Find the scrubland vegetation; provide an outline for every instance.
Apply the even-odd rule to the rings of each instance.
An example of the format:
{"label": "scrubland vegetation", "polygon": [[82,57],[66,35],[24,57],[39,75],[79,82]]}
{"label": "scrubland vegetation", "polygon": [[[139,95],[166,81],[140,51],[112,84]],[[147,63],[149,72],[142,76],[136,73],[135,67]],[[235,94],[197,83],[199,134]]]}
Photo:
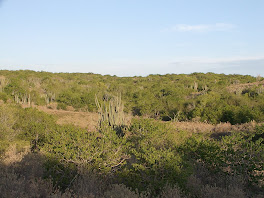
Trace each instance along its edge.
{"label": "scrubland vegetation", "polygon": [[[74,74],[25,71],[0,71],[0,197],[103,197],[108,198],[135,197],[186,198],[237,197],[264,197],[264,124],[264,79],[251,76],[195,73],[188,75],[150,75],[146,77],[127,77],[105,76],[94,74]],[[51,110],[57,109],[77,112],[98,112],[98,124],[92,129],[71,124],[58,124],[57,118],[37,109],[38,106],[45,106]]]}

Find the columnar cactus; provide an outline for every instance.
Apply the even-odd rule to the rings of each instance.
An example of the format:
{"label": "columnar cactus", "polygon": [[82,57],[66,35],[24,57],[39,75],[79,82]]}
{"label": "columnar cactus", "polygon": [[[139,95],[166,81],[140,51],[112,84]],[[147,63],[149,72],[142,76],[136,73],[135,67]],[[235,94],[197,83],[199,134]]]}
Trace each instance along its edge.
{"label": "columnar cactus", "polygon": [[119,128],[125,125],[124,113],[123,108],[124,110],[124,105],[121,100],[121,94],[117,97],[115,96],[111,98],[107,101],[103,101],[101,105],[99,102],[97,96],[95,98],[95,102],[98,109],[99,117],[99,128],[104,122],[108,123],[108,125],[114,128]]}
{"label": "columnar cactus", "polygon": [[3,91],[5,87],[8,83],[6,78],[4,76],[0,76],[0,92],[4,92]]}

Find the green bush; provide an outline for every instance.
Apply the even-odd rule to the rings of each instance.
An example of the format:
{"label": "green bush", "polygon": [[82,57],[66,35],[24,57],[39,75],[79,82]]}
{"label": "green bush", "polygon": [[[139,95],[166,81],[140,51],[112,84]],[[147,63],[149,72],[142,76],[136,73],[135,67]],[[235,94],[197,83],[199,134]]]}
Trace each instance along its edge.
{"label": "green bush", "polygon": [[0,92],[0,100],[4,100],[2,101],[7,102],[8,96],[6,93],[2,92]]}
{"label": "green bush", "polygon": [[20,131],[19,138],[26,140],[31,142],[31,145],[32,149],[39,149],[39,147],[41,147],[47,142],[47,138],[49,134],[53,132],[56,127],[56,123],[53,117],[52,116],[33,108],[25,108],[27,109],[22,109],[18,112],[19,118],[16,122],[15,127],[14,125],[15,130]]}
{"label": "green bush", "polygon": [[141,191],[148,189],[154,194],[159,193],[162,188],[168,183],[173,184],[177,183],[182,185],[190,173],[187,171],[183,172],[183,165],[185,170],[188,170],[189,165],[183,161],[182,157],[175,148],[176,144],[175,140],[170,135],[170,128],[165,125],[153,120],[145,119],[141,119],[139,120],[134,120],[131,126],[130,130],[132,134],[129,138],[129,140],[131,147],[129,152],[133,160],[130,162],[128,162],[127,168],[122,174],[122,181],[127,185],[135,189],[139,189]]}
{"label": "green bush", "polygon": [[126,140],[117,136],[115,131],[109,127],[105,127],[101,134],[97,132],[87,132],[86,130],[75,127],[75,126],[68,125],[66,126],[57,126],[53,132],[48,134],[48,143],[43,147],[50,155],[55,157],[63,161],[70,161],[76,164],[82,164],[88,168],[94,170],[99,170],[105,173],[110,173],[123,166],[125,162],[124,158],[125,159],[128,157],[125,151],[126,145]]}
{"label": "green bush", "polygon": [[222,140],[219,141],[211,139],[205,139],[199,140],[199,138],[192,137],[186,141],[184,145],[180,146],[186,156],[197,161],[203,162],[211,171],[226,174],[233,176],[238,176],[243,177],[244,181],[246,181],[248,186],[253,185],[262,186],[261,182],[264,178],[264,173],[263,175],[264,167],[263,165],[264,161],[264,125],[256,128],[256,131],[247,133],[244,132],[234,133],[232,135],[223,137]]}
{"label": "green bush", "polygon": [[63,109],[61,110],[66,110],[67,109],[67,105],[63,103],[58,103],[57,108],[58,110]]}

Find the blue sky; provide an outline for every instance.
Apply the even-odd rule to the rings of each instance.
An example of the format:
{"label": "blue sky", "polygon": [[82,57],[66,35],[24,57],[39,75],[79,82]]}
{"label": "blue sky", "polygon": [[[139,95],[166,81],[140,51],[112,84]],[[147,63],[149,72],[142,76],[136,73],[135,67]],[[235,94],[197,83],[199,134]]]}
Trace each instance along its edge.
{"label": "blue sky", "polygon": [[0,69],[8,69],[12,70],[27,69],[39,71],[64,72],[89,72],[122,76],[175,73],[210,72],[231,74],[235,73],[240,74],[260,75],[264,76],[264,0],[258,0],[136,0],[130,1],[124,0],[0,0]]}

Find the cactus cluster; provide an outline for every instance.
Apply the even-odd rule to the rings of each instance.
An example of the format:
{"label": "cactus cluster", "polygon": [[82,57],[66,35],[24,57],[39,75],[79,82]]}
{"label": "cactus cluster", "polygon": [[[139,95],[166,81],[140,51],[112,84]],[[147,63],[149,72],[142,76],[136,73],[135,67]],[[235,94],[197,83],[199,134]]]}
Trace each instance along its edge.
{"label": "cactus cluster", "polygon": [[20,104],[26,104],[31,105],[31,95],[26,93],[27,94],[18,93],[14,92],[11,94],[15,97],[14,98],[15,103]]}
{"label": "cactus cluster", "polygon": [[120,129],[125,125],[124,112],[124,105],[121,100],[121,93],[119,96],[115,96],[111,97],[106,100],[102,100],[104,101],[100,104],[96,95],[95,99],[95,102],[98,109],[99,119],[99,127],[101,127],[103,123],[106,123],[114,129]]}
{"label": "cactus cluster", "polygon": [[193,89],[197,91],[198,89],[198,84],[199,83],[195,82],[194,83]]}
{"label": "cactus cluster", "polygon": [[44,95],[45,99],[46,105],[50,104],[50,103],[55,101],[56,97],[56,95],[57,94],[48,92]]}
{"label": "cactus cluster", "polygon": [[7,79],[3,76],[0,76],[0,92],[4,92],[3,91],[5,87],[8,83]]}

